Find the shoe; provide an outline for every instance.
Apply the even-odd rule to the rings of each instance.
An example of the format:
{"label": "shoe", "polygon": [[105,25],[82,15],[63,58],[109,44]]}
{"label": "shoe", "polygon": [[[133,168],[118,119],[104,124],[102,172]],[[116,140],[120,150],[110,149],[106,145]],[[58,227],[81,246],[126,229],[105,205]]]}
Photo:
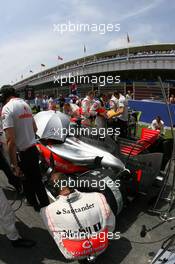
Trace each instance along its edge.
{"label": "shoe", "polygon": [[22,238],[20,238],[16,240],[11,240],[11,243],[14,248],[21,248],[19,247],[24,248],[30,248],[35,246],[36,244],[36,242],[35,241]]}

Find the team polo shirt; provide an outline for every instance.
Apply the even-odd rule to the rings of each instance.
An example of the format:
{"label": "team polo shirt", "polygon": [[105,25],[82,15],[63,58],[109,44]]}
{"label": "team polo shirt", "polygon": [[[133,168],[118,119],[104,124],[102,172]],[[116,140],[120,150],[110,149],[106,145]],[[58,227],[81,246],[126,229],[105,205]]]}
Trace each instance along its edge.
{"label": "team polo shirt", "polygon": [[34,130],[33,127],[33,118],[31,109],[27,103],[22,99],[18,98],[13,98],[3,107],[1,117],[2,115],[2,125],[4,130],[8,128],[14,128],[15,136],[15,140],[16,146],[18,151],[23,151],[30,147],[31,146],[36,143]]}
{"label": "team polo shirt", "polygon": [[124,108],[124,112],[120,115],[117,117],[123,121],[128,121],[128,108],[127,101],[123,95],[120,95],[120,97],[118,101],[118,108],[122,108],[120,107]]}
{"label": "team polo shirt", "polygon": [[[102,194],[98,193],[86,193],[80,192],[76,191],[70,194],[69,197],[71,201],[72,207],[71,209],[67,200],[67,196],[59,196],[57,200],[53,203],[46,207],[41,209],[41,215],[44,222],[48,230],[55,241],[57,245],[65,257],[69,259],[75,258],[79,258],[83,257],[87,255],[91,252],[92,248],[86,247],[86,243],[88,244],[85,234],[87,234],[89,239],[90,240],[97,255],[106,249],[109,240],[105,239],[104,241],[99,241],[98,235],[108,232],[113,232],[115,225],[115,218],[105,198]],[[81,223],[82,229],[80,227],[78,223]],[[78,220],[79,221],[75,220],[75,214]]]}
{"label": "team polo shirt", "polygon": [[124,112],[121,115],[117,116],[117,118],[123,121],[128,121],[128,106],[126,98],[124,96],[120,94],[120,96],[118,100],[115,96],[113,96],[111,97],[110,104],[110,109],[114,109],[112,110],[116,111],[120,108],[124,108]]}

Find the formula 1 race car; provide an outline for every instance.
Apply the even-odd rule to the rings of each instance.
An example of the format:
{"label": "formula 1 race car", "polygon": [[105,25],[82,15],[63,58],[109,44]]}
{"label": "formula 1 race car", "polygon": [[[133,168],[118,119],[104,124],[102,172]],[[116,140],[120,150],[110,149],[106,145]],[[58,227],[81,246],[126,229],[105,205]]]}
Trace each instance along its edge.
{"label": "formula 1 race car", "polygon": [[[76,180],[76,188],[82,191],[99,191],[104,193],[115,215],[120,213],[128,196],[134,197],[137,193],[147,194],[154,187],[154,194],[159,191],[164,182],[165,174],[165,168],[171,156],[172,148],[172,141],[161,139],[158,131],[154,131],[143,127],[140,139],[136,141],[118,138],[116,143],[111,137],[100,138],[98,136],[92,136],[89,129],[89,133],[84,135],[71,135],[68,133],[60,136],[61,132],[58,128],[64,129],[69,127],[69,120],[65,121],[67,116],[59,112],[48,111],[46,112],[41,112],[35,116],[36,123],[39,128],[38,136],[39,138],[37,146],[41,155],[40,165],[44,175],[50,175],[50,172],[54,170],[68,175],[72,179]],[[89,183],[86,185],[79,184],[83,182]],[[46,177],[46,184],[49,177]],[[55,125],[58,121],[58,126]]]}

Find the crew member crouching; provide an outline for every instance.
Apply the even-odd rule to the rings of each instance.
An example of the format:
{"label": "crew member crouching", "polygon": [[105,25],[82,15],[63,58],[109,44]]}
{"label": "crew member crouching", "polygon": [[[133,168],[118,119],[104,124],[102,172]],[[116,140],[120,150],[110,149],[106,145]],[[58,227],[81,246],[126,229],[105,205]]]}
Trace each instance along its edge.
{"label": "crew member crouching", "polygon": [[54,173],[51,177],[51,183],[58,195],[56,201],[41,210],[41,214],[44,222],[48,230],[65,258],[70,259],[84,259],[93,256],[95,257],[102,253],[108,246],[108,234],[113,232],[115,227],[115,218],[105,198],[102,194],[93,192],[94,193],[84,193],[68,187],[68,177],[58,173]]}

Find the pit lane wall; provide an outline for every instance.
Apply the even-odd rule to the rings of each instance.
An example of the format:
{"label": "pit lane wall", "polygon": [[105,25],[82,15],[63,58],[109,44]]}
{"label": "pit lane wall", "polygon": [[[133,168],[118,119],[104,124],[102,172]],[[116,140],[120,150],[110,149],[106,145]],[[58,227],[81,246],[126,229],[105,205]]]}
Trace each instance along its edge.
{"label": "pit lane wall", "polygon": [[[151,123],[154,118],[158,115],[161,116],[161,117],[165,124],[165,126],[170,126],[170,122],[169,118],[166,104],[162,102],[153,101],[139,100],[129,100],[128,102],[128,106],[132,109],[136,111],[141,111],[142,113],[139,121],[147,123]],[[171,113],[172,113],[173,124],[175,127],[175,104],[169,104]]]}

